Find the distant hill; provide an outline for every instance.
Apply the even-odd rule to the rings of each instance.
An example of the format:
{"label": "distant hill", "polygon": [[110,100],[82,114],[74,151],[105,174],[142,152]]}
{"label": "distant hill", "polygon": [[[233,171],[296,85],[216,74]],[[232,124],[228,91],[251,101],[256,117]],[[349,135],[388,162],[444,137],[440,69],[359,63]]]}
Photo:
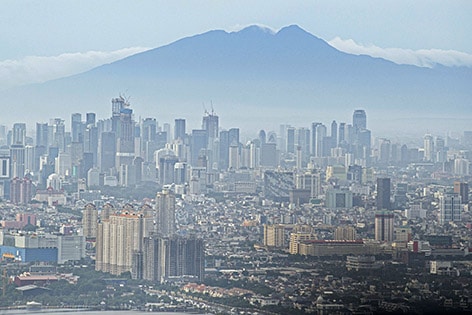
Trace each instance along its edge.
{"label": "distant hill", "polygon": [[328,121],[335,119],[350,122],[350,116],[355,108],[367,109],[368,118],[375,118],[392,127],[415,117],[422,117],[425,123],[456,119],[472,118],[472,69],[464,67],[446,67],[424,68],[407,65],[399,65],[383,59],[348,54],[338,51],[324,41],[292,24],[275,33],[253,25],[238,32],[213,31],[179,40],[168,45],[137,54],[74,76],[0,92],[0,102],[16,110],[2,113],[1,122],[24,121],[28,122],[45,121],[52,117],[61,117],[69,121],[71,112],[95,111],[102,118],[111,116],[111,98],[124,94],[128,95],[136,116],[157,118],[159,122],[170,122],[177,117],[184,117],[199,124],[204,107],[209,108],[212,103],[224,127],[251,127],[256,129],[281,123],[308,124],[313,121]]}

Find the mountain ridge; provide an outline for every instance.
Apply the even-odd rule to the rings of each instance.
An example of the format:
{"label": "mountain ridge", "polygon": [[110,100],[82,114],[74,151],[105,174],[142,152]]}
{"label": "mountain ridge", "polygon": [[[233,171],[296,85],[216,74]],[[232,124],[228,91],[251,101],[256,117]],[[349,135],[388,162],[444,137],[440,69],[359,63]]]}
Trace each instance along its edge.
{"label": "mountain ridge", "polygon": [[298,110],[307,119],[316,120],[332,111],[332,117],[360,106],[377,115],[398,116],[403,112],[420,114],[425,111],[441,116],[450,110],[469,113],[468,108],[472,94],[468,86],[472,79],[472,69],[443,67],[425,68],[409,65],[399,65],[390,61],[365,55],[352,55],[338,50],[323,40],[295,25],[290,25],[275,32],[255,26],[250,26],[236,32],[216,30],[184,38],[163,46],[148,50],[93,69],[83,73],[19,89],[12,93],[0,92],[0,101],[12,103],[28,112],[28,105],[40,103],[44,111],[66,117],[79,108],[84,111],[96,111],[102,118],[110,115],[110,99],[123,92],[133,96],[133,107],[141,114],[169,120],[186,113],[190,115],[201,115],[200,103],[212,100],[219,104],[222,113],[234,116],[233,112],[235,105],[244,108],[247,114],[256,117],[261,114],[301,119],[293,114],[293,110]]}

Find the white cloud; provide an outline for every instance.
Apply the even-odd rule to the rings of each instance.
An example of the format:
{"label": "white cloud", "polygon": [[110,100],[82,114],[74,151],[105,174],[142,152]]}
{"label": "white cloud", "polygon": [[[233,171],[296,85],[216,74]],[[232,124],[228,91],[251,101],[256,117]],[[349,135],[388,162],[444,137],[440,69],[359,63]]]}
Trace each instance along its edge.
{"label": "white cloud", "polygon": [[150,49],[141,47],[131,47],[113,51],[90,51],[82,53],[66,53],[56,56],[30,56],[17,60],[8,60],[0,61],[0,89],[4,89],[27,84],[44,82],[55,79],[80,73],[101,65],[115,61],[126,57]]}
{"label": "white cloud", "polygon": [[327,42],[332,46],[341,51],[352,54],[359,55],[366,55],[386,59],[398,64],[405,64],[414,65],[422,67],[433,67],[438,64],[446,66],[463,66],[472,67],[472,55],[466,53],[453,50],[429,49],[414,50],[398,48],[383,48],[373,45],[365,45],[357,43],[351,39],[345,40],[337,37]]}

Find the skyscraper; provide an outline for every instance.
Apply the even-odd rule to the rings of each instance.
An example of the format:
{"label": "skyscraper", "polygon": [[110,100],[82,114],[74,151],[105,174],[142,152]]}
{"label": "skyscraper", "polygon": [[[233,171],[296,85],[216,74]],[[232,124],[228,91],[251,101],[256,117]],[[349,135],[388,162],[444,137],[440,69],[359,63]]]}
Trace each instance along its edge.
{"label": "skyscraper", "polygon": [[135,155],[134,148],[134,133],[135,129],[134,122],[132,118],[132,110],[128,108],[123,108],[120,113],[119,127],[117,139],[116,152],[116,162],[115,166],[118,170],[121,165],[131,165]]}
{"label": "skyscraper", "polygon": [[174,234],[176,230],[175,221],[175,195],[173,191],[165,189],[157,194],[156,201],[156,211],[157,219],[156,217],[157,227],[157,234],[164,236],[169,236]]}
{"label": "skyscraper", "polygon": [[332,147],[336,147],[338,143],[338,126],[335,120],[333,120],[331,126],[331,134],[330,134],[332,142]]}
{"label": "skyscraper", "polygon": [[[110,214],[108,218],[103,217],[97,228],[96,257],[96,262],[95,269],[98,271],[108,272],[115,275],[119,275],[122,273],[132,271],[133,266],[133,262],[142,265],[142,261],[136,261],[136,257],[142,256],[143,244],[144,238],[149,236],[153,227],[153,219],[148,206],[145,206],[138,212],[131,207],[125,207],[119,214]],[[142,266],[136,266],[136,269],[142,269]]]}
{"label": "skyscraper", "polygon": [[[208,139],[207,132],[206,130],[192,130],[191,145],[191,163],[192,167],[197,165],[198,157],[202,154],[202,150],[206,151],[208,143],[207,144]],[[203,155],[206,155],[206,152],[204,152]]]}
{"label": "skyscraper", "polygon": [[205,116],[203,118],[202,125],[202,129],[207,131],[207,135],[208,139],[214,139],[218,138],[219,128],[219,117],[215,114],[213,110],[210,112],[205,112]]}
{"label": "skyscraper", "polygon": [[434,162],[435,160],[434,142],[433,138],[430,134],[426,134],[424,137],[424,160],[430,162]]}
{"label": "skyscraper", "polygon": [[36,123],[36,146],[48,147],[48,124],[46,123]]}
{"label": "skyscraper", "polygon": [[24,123],[15,123],[13,126],[13,134],[12,145],[21,145],[25,146],[26,144],[26,124]]}
{"label": "skyscraper", "polygon": [[353,114],[353,122],[352,124],[354,129],[357,131],[365,129],[367,129],[367,123],[366,112],[363,110],[355,110]]}
{"label": "skyscraper", "polygon": [[83,142],[83,130],[82,115],[79,113],[73,113],[71,116],[71,128],[72,142]]}
{"label": "skyscraper", "polygon": [[391,196],[390,187],[390,178],[377,178],[377,185],[376,190],[377,194],[376,199],[376,206],[378,210],[389,210],[391,206],[390,203],[390,194]]}
{"label": "skyscraper", "polygon": [[174,132],[174,138],[175,140],[179,139],[183,140],[185,139],[186,131],[186,120],[184,119],[175,119]]}
{"label": "skyscraper", "polygon": [[295,153],[295,128],[291,127],[288,127],[286,131],[286,152],[289,153]]}
{"label": "skyscraper", "polygon": [[96,239],[97,235],[98,215],[98,211],[94,205],[90,203],[85,206],[85,207],[83,211],[83,216],[82,220],[83,226],[83,236],[87,239]]}
{"label": "skyscraper", "polygon": [[440,209],[439,218],[439,223],[442,225],[451,222],[457,222],[461,221],[461,212],[462,208],[461,201],[461,197],[459,194],[446,192],[439,196],[439,205]]}
{"label": "skyscraper", "polygon": [[184,278],[193,278],[193,281],[202,281],[204,277],[204,265],[205,261],[204,248],[204,244],[202,239],[192,236],[184,237],[175,235],[171,236],[166,236],[152,235],[144,239],[143,264],[143,279],[150,281],[156,281],[163,282],[169,279]]}
{"label": "skyscraper", "polygon": [[455,181],[454,184],[454,193],[458,194],[461,198],[461,202],[466,205],[469,201],[468,195],[469,193],[469,187],[467,182],[463,182]]}
{"label": "skyscraper", "polygon": [[392,242],[394,237],[394,214],[390,212],[384,211],[380,211],[375,214],[375,240],[379,241]]}

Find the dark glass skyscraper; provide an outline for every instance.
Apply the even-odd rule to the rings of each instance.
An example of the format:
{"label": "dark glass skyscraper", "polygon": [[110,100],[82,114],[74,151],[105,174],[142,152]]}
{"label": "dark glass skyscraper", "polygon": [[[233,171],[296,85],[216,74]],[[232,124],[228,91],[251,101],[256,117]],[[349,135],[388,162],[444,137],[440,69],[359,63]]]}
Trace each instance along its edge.
{"label": "dark glass skyscraper", "polygon": [[390,197],[391,193],[390,188],[390,178],[377,178],[377,186],[376,190],[377,194],[376,199],[376,205],[378,210],[388,210],[391,208],[390,201]]}

